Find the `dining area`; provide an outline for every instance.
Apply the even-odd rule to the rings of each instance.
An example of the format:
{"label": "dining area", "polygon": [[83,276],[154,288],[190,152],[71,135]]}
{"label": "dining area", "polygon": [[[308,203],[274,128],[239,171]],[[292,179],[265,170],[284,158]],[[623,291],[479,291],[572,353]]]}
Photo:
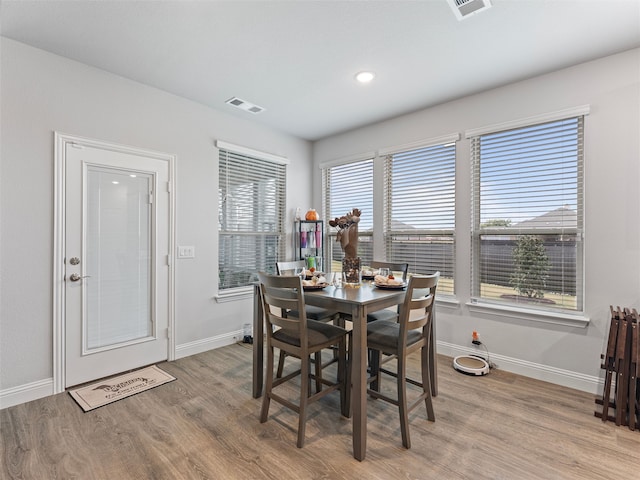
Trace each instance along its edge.
{"label": "dining area", "polygon": [[[353,458],[364,461],[367,453],[367,403],[374,399],[383,399],[398,408],[389,411],[389,423],[399,421],[402,445],[408,449],[411,445],[409,433],[409,412],[415,408],[426,408],[426,419],[435,421],[432,399],[438,393],[435,339],[435,302],[439,272],[428,275],[407,275],[408,263],[375,262],[360,271],[358,282],[328,282],[325,277],[318,287],[308,280],[315,272],[297,270],[305,261],[279,262],[274,275],[261,272],[254,288],[253,313],[253,346],[252,397],[262,399],[260,422],[268,422],[272,400],[298,413],[297,446],[303,448],[306,417],[309,404],[336,390],[340,393],[340,414],[351,421]],[[282,398],[275,392],[281,384],[296,378],[300,385],[298,402]],[[409,356],[419,358],[420,374],[418,378],[407,378],[406,363]],[[383,373],[395,378],[396,390],[393,394],[380,392],[380,382]],[[298,362],[293,372],[283,373],[284,358],[295,357]],[[324,376],[323,369],[337,362],[334,382]],[[321,275],[345,277],[344,272],[328,272]],[[385,365],[392,362],[397,366],[391,371]],[[424,421],[425,414],[420,412],[418,421]]]}

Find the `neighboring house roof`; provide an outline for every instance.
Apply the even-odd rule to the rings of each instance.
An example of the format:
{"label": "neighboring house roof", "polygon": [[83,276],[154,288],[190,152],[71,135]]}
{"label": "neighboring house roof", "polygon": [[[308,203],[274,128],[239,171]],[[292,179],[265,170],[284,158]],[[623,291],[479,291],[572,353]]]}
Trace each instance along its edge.
{"label": "neighboring house roof", "polygon": [[411,225],[401,221],[392,218],[391,223],[391,229],[394,230],[410,230],[415,229],[415,227]]}
{"label": "neighboring house roof", "polygon": [[513,225],[518,227],[535,228],[557,227],[576,228],[577,226],[577,212],[565,206],[548,212],[537,217],[520,222]]}

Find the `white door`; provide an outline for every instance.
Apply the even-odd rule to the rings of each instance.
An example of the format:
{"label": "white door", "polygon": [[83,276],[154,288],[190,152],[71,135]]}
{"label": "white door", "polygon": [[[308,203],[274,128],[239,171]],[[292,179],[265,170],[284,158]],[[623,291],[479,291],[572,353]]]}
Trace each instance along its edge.
{"label": "white door", "polygon": [[115,151],[99,147],[65,143],[64,254],[64,335],[65,387],[71,386],[160,361],[168,359],[169,265],[169,162],[136,153]]}

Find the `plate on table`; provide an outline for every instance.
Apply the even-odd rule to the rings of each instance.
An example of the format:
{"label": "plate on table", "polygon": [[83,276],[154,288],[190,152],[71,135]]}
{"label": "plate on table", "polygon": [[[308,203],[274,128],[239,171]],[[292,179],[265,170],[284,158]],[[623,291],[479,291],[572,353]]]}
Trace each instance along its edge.
{"label": "plate on table", "polygon": [[408,285],[405,284],[394,284],[390,285],[386,284],[380,284],[374,283],[375,286],[382,289],[396,290],[403,289]]}
{"label": "plate on table", "polygon": [[319,283],[321,284],[311,285],[303,285],[303,289],[306,291],[307,290],[319,290],[323,289],[329,285],[328,283]]}
{"label": "plate on table", "polygon": [[310,279],[314,277],[315,276],[325,276],[325,274],[324,272],[316,271],[312,272],[306,271],[305,273],[305,277],[306,279]]}

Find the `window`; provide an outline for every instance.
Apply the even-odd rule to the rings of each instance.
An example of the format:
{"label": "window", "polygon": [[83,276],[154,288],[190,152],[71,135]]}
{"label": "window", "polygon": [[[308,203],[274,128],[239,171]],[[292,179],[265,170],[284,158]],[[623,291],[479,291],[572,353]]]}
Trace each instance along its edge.
{"label": "window", "polygon": [[582,241],[583,225],[583,115],[505,130],[471,135],[472,179],[472,295],[475,302],[479,300],[544,310],[581,311],[583,303]]}
{"label": "window", "polygon": [[262,158],[259,153],[240,148],[234,149],[222,148],[219,143],[219,290],[248,286],[255,280],[257,271],[274,272],[276,262],[285,255],[285,232],[284,228],[285,208],[286,164],[282,161]]}
{"label": "window", "polygon": [[[373,159],[366,159],[345,164],[330,167],[323,169],[323,182],[325,222],[328,226],[328,221],[346,214],[354,208],[359,208],[363,214],[358,227],[359,238],[358,247],[358,255],[361,259],[361,265],[367,265],[373,260]],[[329,227],[328,246],[326,255],[332,263],[332,271],[340,271],[343,254],[340,245],[336,243],[336,230]]]}
{"label": "window", "polygon": [[385,196],[385,244],[387,260],[393,262],[409,262],[409,273],[428,274],[440,271],[441,275],[438,289],[439,293],[454,294],[455,168],[456,154],[455,141],[447,142],[387,155],[385,163],[385,181],[387,194]]}

